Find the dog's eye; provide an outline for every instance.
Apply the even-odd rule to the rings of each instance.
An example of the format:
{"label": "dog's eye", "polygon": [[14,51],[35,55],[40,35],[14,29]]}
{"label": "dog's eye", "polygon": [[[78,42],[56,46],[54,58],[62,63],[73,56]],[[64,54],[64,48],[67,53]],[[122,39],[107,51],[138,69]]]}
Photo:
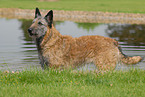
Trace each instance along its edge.
{"label": "dog's eye", "polygon": [[38,22],[39,25],[43,25],[43,23],[42,22]]}

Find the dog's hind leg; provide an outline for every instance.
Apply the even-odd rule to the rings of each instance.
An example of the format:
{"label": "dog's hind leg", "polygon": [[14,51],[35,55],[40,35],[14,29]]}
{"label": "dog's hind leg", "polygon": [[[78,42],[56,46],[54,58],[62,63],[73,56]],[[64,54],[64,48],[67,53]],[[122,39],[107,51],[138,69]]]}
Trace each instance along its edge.
{"label": "dog's hind leg", "polygon": [[99,71],[103,70],[101,71],[107,71],[114,70],[115,69],[117,64],[119,60],[118,55],[119,57],[118,52],[119,51],[113,50],[114,51],[110,50],[111,51],[108,50],[104,52],[99,54],[95,57],[95,62],[94,63]]}

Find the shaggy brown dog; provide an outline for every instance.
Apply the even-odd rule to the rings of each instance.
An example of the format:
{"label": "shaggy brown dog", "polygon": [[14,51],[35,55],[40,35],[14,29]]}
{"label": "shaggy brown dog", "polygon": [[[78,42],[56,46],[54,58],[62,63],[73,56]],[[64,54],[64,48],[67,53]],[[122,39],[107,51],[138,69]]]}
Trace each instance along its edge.
{"label": "shaggy brown dog", "polygon": [[45,17],[42,17],[38,8],[36,8],[35,15],[35,19],[34,19],[32,24],[28,30],[29,33],[31,37],[35,40],[37,46],[40,62],[43,69],[46,66],[57,68],[69,68],[69,67],[73,68],[81,65],[82,64],[90,63],[94,63],[100,71],[101,70],[113,70],[116,66],[117,63],[120,62],[127,64],[135,64],[142,60],[143,59],[139,56],[130,57],[123,54],[120,47],[119,48],[118,43],[116,40],[109,38],[101,36],[83,36],[78,38],[74,38],[70,36],[65,36],[60,34],[55,28],[52,23],[53,21],[53,10],[49,11]]}

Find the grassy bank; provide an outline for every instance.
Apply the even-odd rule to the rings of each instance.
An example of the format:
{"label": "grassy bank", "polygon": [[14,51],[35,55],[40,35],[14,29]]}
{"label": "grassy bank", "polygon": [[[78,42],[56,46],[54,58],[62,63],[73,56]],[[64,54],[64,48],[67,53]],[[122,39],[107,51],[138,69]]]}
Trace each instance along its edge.
{"label": "grassy bank", "polygon": [[24,71],[17,73],[8,73],[0,72],[0,97],[14,97],[12,96],[19,97],[69,97],[81,97],[79,96],[88,97],[121,97],[144,97],[145,95],[144,91],[145,89],[145,71],[143,70],[139,70],[119,71],[109,72],[102,74],[103,73],[98,73],[88,72],[90,73],[82,72],[75,72],[64,70],[66,71],[58,71],[52,70],[46,71],[36,70],[33,70],[29,71]]}
{"label": "grassy bank", "polygon": [[144,0],[59,0],[56,2],[41,2],[38,0],[0,0],[0,7],[3,8],[15,8],[30,9],[34,9],[36,6],[42,9],[46,9],[61,10],[70,10],[87,11],[92,11],[115,12],[133,13],[145,13],[145,4]]}

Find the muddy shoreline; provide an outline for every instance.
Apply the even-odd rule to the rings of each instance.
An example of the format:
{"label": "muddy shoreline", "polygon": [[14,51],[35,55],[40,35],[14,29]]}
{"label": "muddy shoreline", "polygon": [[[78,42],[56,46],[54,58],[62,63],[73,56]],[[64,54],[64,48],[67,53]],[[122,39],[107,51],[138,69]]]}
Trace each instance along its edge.
{"label": "muddy shoreline", "polygon": [[[104,12],[96,12],[90,11],[92,12],[84,11],[68,11],[58,10],[54,10],[54,21],[69,21],[89,23],[118,23],[135,24],[145,24],[145,14],[141,14],[127,13],[120,13]],[[35,10],[26,9],[10,8],[0,8],[0,15],[1,19],[3,17],[8,18],[25,19],[32,19],[34,18],[34,14]],[[49,11],[47,10],[40,10],[43,16]]]}

